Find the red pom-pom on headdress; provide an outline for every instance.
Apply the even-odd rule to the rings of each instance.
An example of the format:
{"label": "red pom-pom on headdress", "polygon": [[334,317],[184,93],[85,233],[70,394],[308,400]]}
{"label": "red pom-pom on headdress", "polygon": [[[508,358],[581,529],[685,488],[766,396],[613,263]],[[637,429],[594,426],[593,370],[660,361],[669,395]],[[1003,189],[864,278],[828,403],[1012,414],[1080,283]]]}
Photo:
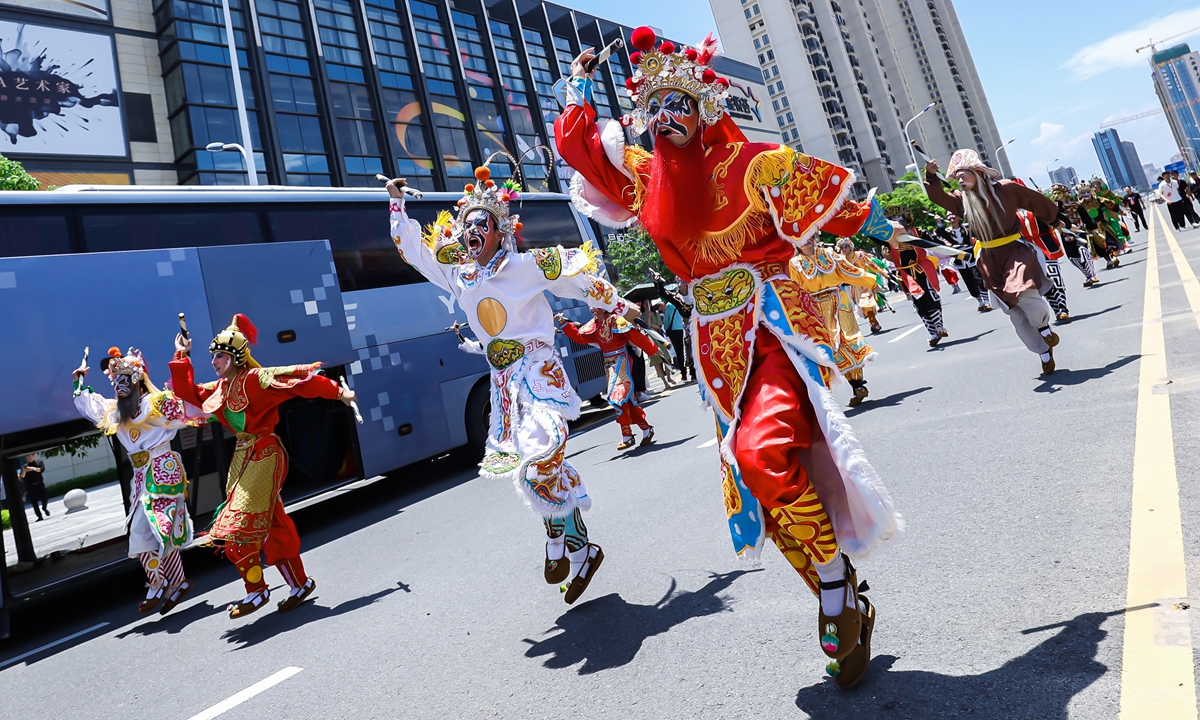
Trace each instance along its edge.
{"label": "red pom-pom on headdress", "polygon": [[689,47],[684,50],[685,55],[689,61],[696,62],[699,54],[697,50]]}
{"label": "red pom-pom on headdress", "polygon": [[668,40],[663,42],[659,47],[659,53],[666,55],[671,55],[676,51],[676,47],[674,43]]}
{"label": "red pom-pom on headdress", "polygon": [[650,28],[646,26],[642,26],[635,29],[631,34],[631,42],[635,48],[644,52],[652,49],[657,39],[656,33]]}
{"label": "red pom-pom on headdress", "polygon": [[629,59],[632,65],[636,65],[640,64],[642,57],[642,52],[636,51],[630,55]]}
{"label": "red pom-pom on headdress", "polygon": [[115,347],[110,347],[108,351],[108,355],[113,358],[119,358],[123,355],[119,348],[114,346]]}
{"label": "red pom-pom on headdress", "polygon": [[244,314],[235,314],[234,321],[239,330],[250,344],[257,344],[258,331],[255,325]]}
{"label": "red pom-pom on headdress", "polygon": [[715,71],[710,68],[706,68],[702,73],[701,79],[703,83],[709,84],[714,83],[717,78]]}

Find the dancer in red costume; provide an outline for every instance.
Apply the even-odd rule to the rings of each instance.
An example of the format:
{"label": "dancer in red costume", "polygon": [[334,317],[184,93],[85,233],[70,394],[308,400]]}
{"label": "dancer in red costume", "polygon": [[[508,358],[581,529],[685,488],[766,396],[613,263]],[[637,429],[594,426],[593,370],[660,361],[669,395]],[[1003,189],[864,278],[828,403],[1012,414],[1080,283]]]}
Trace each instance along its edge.
{"label": "dancer in red costume", "polygon": [[622,433],[622,441],[616,448],[623,451],[639,443],[633,435],[632,426],[636,425],[644,431],[639,445],[645,446],[653,442],[654,428],[648,424],[644,411],[637,402],[630,373],[630,358],[627,347],[630,342],[651,357],[658,352],[658,346],[632,324],[620,317],[599,308],[592,308],[593,319],[581,327],[570,322],[561,314],[554,316],[563,333],[580,345],[593,344],[599,346],[603,354],[608,381],[606,398],[617,414],[617,421]]}
{"label": "dancer in red costume", "polygon": [[886,242],[897,232],[876,202],[860,204],[846,199],[855,179],[852,171],[776,144],[748,142],[724,109],[728,83],[711,68],[717,42],[710,36],[696,48],[678,48],[643,27],[633,32],[631,61],[638,69],[627,85],[635,110],[622,121],[639,134],[649,130],[655,139],[653,153],[624,143],[624,129],[613,120],[599,127],[590,100],[592,50],[584,51],[572,65],[573,76],[559,85],[566,107],[554,126],[560,154],[577,172],[571,188],[576,207],[608,227],[625,227],[639,220],[656,243],[666,265],[683,281],[691,284],[695,306],[692,331],[700,392],[716,415],[727,513],[737,553],[756,557],[768,534],[820,600],[818,636],[838,685],[853,686],[867,670],[875,613],[845,556],[864,558],[898,531],[899,518],[828,387],[838,377],[829,334],[813,301],[786,273],[795,249],[812,241],[820,228],[841,237],[864,233]]}
{"label": "dancer in red costume", "polygon": [[355,398],[354,393],[317,373],[321,363],[270,368],[261,367],[249,353],[258,332],[244,315],[236,315],[231,325],[215,337],[209,348],[218,381],[196,385],[190,357],[191,340],[177,335],[175,359],[169,364],[175,395],[213,415],[238,438],[228,471],[226,501],[218,510],[207,539],[221,546],[226,557],[237,567],[248,593],[245,599],[228,607],[231,619],[248,615],[265,605],[271,595],[263,574],[263,557],[280,571],[290,588],[289,596],[277,605],[280,612],[297,608],[315,589],[315,580],[307,576],[300,558],[300,540],[294,524],[285,511],[279,494],[287,474],[288,456],[274,430],[279,421],[278,405],[293,397],[338,399],[349,405]]}

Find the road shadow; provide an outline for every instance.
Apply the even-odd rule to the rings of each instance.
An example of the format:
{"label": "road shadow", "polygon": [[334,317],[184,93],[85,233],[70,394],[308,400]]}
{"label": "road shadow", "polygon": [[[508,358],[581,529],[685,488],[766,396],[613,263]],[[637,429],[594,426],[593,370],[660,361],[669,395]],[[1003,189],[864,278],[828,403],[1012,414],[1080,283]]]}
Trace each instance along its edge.
{"label": "road shadow", "polygon": [[738,570],[722,574],[710,573],[711,580],[698,590],[676,593],[677,583],[673,577],[666,595],[652,605],[631,604],[615,593],[591,600],[573,608],[558,618],[554,627],[545,634],[560,632],[543,640],[523,639],[530,645],[525,654],[529,658],[546,657],[542,666],[552,669],[564,669],[582,662],[577,674],[585,675],[624,666],[632,661],[648,638],[663,634],[690,619],[711,615],[729,610],[728,600],[718,595],[744,574],[763,571],[759,568],[751,570]]}
{"label": "road shadow", "polygon": [[981,720],[1066,720],[1071,699],[1109,671],[1108,667],[1095,660],[1099,644],[1108,634],[1100,626],[1107,618],[1126,612],[1086,613],[1060,624],[1022,631],[1026,634],[1063,628],[1028,652],[1007,662],[999,668],[977,675],[954,676],[924,671],[895,671],[891,668],[898,658],[885,655],[874,658],[869,672],[859,685],[848,691],[840,689],[829,679],[798,691],[795,705],[815,720],[882,720],[904,719],[923,720],[936,717],[969,717]]}
{"label": "road shadow", "polygon": [[245,649],[284,632],[288,632],[312,623],[356,611],[368,606],[401,589],[408,589],[399,582],[396,587],[390,587],[372,594],[349,600],[332,607],[318,605],[319,596],[314,596],[299,607],[287,613],[280,613],[275,610],[276,603],[286,597],[286,586],[273,593],[267,606],[256,612],[257,619],[225,631],[222,635],[223,639],[236,646],[235,650]]}
{"label": "road shadow", "polygon": [[1051,393],[1057,392],[1064,387],[1079,385],[1091,380],[1095,380],[1104,377],[1121,368],[1141,358],[1140,353],[1127,356],[1114,361],[1103,367],[1079,370],[1065,369],[1058,369],[1053,374],[1046,376],[1040,376],[1041,384],[1034,388],[1034,392]]}
{"label": "road shadow", "polygon": [[927,386],[892,394],[878,399],[873,399],[869,396],[862,404],[856,407],[846,409],[844,413],[846,417],[853,417],[869,410],[887,407],[893,407],[897,406],[906,399],[915,395],[931,390],[932,386]]}
{"label": "road shadow", "polygon": [[638,457],[649,453],[671,448],[687,443],[695,439],[698,435],[694,434],[686,438],[664,443],[655,442],[646,446],[639,446],[623,451],[598,464],[619,460]]}
{"label": "road shadow", "polygon": [[567,459],[573,458],[596,448],[601,447],[604,443],[599,443],[582,449],[576,450],[566,455]]}
{"label": "road shadow", "polygon": [[160,633],[177,634],[192,623],[210,616],[223,612],[224,608],[210,605],[204,602],[200,602],[183,608],[177,608],[167,615],[155,618],[135,626],[117,635],[118,640],[133,635],[149,636]]}
{"label": "road shadow", "polygon": [[1135,265],[1144,262],[1144,258],[1136,260],[1128,261],[1122,260],[1118,269]]}
{"label": "road shadow", "polygon": [[931,350],[940,351],[948,347],[972,342],[995,331],[995,328],[993,328],[972,336],[941,342],[935,348],[931,348]]}
{"label": "road shadow", "polygon": [[1091,318],[1111,312],[1121,308],[1124,304],[1120,304],[1102,310],[1080,315],[1071,315],[1071,322],[1073,323],[1082,320]]}
{"label": "road shadow", "polygon": [[[1119,278],[1108,279],[1104,279],[1097,285],[1090,289],[1100,288],[1117,283],[1126,281],[1130,278],[1126,277],[1117,277]],[[1120,267],[1124,267],[1124,263],[1123,265]],[[1118,267],[1113,269],[1119,269]]]}

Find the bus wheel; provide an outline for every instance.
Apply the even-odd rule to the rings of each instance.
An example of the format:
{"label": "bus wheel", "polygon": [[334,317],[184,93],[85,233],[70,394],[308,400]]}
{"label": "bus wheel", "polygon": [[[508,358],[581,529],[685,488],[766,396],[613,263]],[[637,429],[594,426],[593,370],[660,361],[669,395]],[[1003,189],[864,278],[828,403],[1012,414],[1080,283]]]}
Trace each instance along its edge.
{"label": "bus wheel", "polygon": [[490,400],[489,385],[486,378],[471,391],[466,404],[465,417],[466,430],[468,439],[467,448],[472,458],[477,460],[482,458],[485,452],[485,444],[490,424]]}

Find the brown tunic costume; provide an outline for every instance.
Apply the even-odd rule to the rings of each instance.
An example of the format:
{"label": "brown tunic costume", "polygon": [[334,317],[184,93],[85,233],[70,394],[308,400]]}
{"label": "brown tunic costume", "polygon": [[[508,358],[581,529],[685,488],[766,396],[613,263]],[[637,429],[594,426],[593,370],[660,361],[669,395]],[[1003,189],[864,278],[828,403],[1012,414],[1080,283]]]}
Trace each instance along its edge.
{"label": "brown tunic costume", "polygon": [[[978,255],[977,266],[985,286],[1010,307],[1016,304],[1017,295],[1028,289],[1047,290],[1051,284],[1042,271],[1037,254],[1038,250],[1026,243],[1017,241],[992,248],[981,248]],[[1040,193],[1008,180],[998,180],[993,186],[1001,206],[1000,216],[1004,224],[997,239],[1020,233],[1017,209],[1024,209],[1032,212],[1037,219],[1049,225],[1054,224],[1058,211],[1056,203]],[[947,194],[938,177],[926,172],[925,185],[929,199],[936,204],[959,217],[963,217],[962,190]]]}

